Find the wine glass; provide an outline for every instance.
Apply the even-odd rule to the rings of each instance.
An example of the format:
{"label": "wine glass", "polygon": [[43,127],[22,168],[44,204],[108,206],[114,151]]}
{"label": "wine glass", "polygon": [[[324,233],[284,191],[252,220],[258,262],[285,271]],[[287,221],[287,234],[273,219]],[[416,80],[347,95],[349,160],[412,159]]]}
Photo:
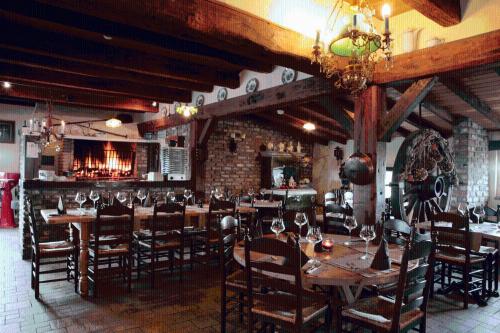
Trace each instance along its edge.
{"label": "wine glass", "polygon": [[99,200],[100,196],[97,191],[92,190],[89,195],[90,201],[91,199],[94,203],[94,207],[96,207],[96,202]]}
{"label": "wine glass", "polygon": [[[321,228],[317,226],[312,226],[308,228],[308,231],[306,237],[307,241],[311,243],[315,246],[318,243],[322,242],[323,238],[321,231]],[[316,258],[316,251],[313,250],[313,258],[312,263],[313,267],[318,267],[320,263],[319,262]]]}
{"label": "wine glass", "polygon": [[363,225],[361,230],[360,233],[360,237],[364,240],[366,244],[365,249],[365,253],[360,259],[364,260],[368,259],[368,242],[372,240],[376,237],[375,230],[373,225]]}
{"label": "wine glass", "polygon": [[84,215],[82,206],[85,202],[87,199],[85,193],[81,192],[78,192],[76,195],[75,200],[79,205],[80,206],[79,209],[80,215]]}
{"label": "wine glass", "polygon": [[483,205],[479,205],[474,208],[473,213],[477,218],[477,223],[480,223],[481,219],[486,215]]}
{"label": "wine glass", "polygon": [[270,228],[273,233],[275,233],[277,239],[278,237],[279,239],[280,232],[281,234],[284,230],[285,232],[285,226],[282,218],[274,218],[273,217],[271,226]]}
{"label": "wine glass", "polygon": [[145,200],[147,196],[145,191],[143,190],[139,190],[137,194],[137,198],[140,200],[141,204],[141,206],[143,205],[144,201]]}
{"label": "wine glass", "polygon": [[187,206],[189,203],[189,199],[190,199],[192,195],[192,191],[188,189],[185,189],[184,192],[184,196],[186,204]]}
{"label": "wine glass", "polygon": [[120,203],[124,204],[124,203],[127,199],[126,194],[123,192],[118,192],[116,196],[116,198]]}
{"label": "wine glass", "polygon": [[214,195],[217,200],[221,200],[223,196],[223,195],[222,191],[218,188],[216,188],[214,194]]}
{"label": "wine glass", "polygon": [[167,202],[175,202],[175,193],[172,191],[168,191],[166,196],[167,198]]}
{"label": "wine glass", "polygon": [[[301,235],[302,226],[303,226],[309,223],[308,222],[307,215],[303,212],[297,212],[295,218],[294,222],[299,228],[299,235]],[[302,236],[301,237],[302,239]]]}
{"label": "wine glass", "polygon": [[459,213],[463,216],[465,216],[467,211],[467,203],[463,202],[460,202],[457,209]]}
{"label": "wine glass", "polygon": [[349,240],[343,243],[347,246],[351,245],[352,241],[352,230],[356,228],[358,224],[354,216],[346,216],[344,223],[344,227],[349,230]]}

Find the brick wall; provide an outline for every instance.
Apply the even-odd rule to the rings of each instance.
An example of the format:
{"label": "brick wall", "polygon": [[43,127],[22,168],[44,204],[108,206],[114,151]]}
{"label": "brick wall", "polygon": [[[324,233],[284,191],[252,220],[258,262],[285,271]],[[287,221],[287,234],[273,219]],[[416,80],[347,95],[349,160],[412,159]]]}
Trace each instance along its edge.
{"label": "brick wall", "polygon": [[457,172],[460,182],[459,186],[455,188],[452,195],[451,204],[452,209],[457,207],[460,202],[467,202],[473,206],[484,204],[488,201],[489,194],[488,181],[488,136],[486,130],[479,125],[470,120],[466,120],[454,127],[452,144]]}
{"label": "brick wall", "polygon": [[[209,194],[214,187],[222,188],[226,187],[233,193],[237,193],[248,190],[250,187],[257,191],[260,188],[261,166],[258,159],[260,145],[272,142],[276,147],[279,142],[288,142],[293,141],[293,146],[297,146],[297,139],[282,133],[271,126],[248,120],[224,120],[218,122],[216,127],[209,139],[207,145],[207,152],[208,157],[205,163],[204,181],[205,187],[205,193]],[[246,135],[245,140],[237,139],[237,150],[234,154],[229,151],[228,145],[231,133],[238,132]],[[312,156],[312,146],[308,144],[301,142],[303,152],[310,157]],[[312,178],[312,166],[302,169],[302,177]]]}

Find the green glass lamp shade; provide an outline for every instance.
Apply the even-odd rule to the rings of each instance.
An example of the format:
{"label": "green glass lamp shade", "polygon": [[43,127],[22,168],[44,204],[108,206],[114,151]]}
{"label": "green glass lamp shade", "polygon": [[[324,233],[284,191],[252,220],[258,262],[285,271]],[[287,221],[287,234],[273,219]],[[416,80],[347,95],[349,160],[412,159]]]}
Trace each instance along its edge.
{"label": "green glass lamp shade", "polygon": [[371,39],[367,45],[363,47],[359,47],[354,45],[352,40],[348,31],[346,30],[336,39],[331,42],[329,46],[329,51],[336,55],[344,57],[352,57],[353,53],[360,54],[365,52],[367,47],[370,54],[371,53],[376,52],[381,46],[381,40],[378,38]]}

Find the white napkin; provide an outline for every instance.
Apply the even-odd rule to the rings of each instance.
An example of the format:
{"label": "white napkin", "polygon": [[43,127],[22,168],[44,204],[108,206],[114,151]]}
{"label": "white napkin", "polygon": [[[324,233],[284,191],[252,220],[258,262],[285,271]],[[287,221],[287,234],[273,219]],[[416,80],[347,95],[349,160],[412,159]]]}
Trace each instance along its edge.
{"label": "white napkin", "polygon": [[380,315],[376,315],[364,312],[358,311],[354,309],[349,309],[348,311],[357,316],[366,318],[367,319],[378,322],[382,323],[386,323],[391,321],[389,320],[384,317]]}

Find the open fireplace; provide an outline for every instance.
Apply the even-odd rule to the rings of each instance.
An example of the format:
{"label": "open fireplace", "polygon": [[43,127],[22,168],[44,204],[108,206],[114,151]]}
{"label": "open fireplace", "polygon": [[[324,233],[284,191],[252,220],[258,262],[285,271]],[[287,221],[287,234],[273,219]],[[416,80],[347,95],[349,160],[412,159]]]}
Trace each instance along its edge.
{"label": "open fireplace", "polygon": [[73,172],[77,179],[112,179],[135,178],[136,144],[127,142],[120,142],[81,140],[74,140]]}

